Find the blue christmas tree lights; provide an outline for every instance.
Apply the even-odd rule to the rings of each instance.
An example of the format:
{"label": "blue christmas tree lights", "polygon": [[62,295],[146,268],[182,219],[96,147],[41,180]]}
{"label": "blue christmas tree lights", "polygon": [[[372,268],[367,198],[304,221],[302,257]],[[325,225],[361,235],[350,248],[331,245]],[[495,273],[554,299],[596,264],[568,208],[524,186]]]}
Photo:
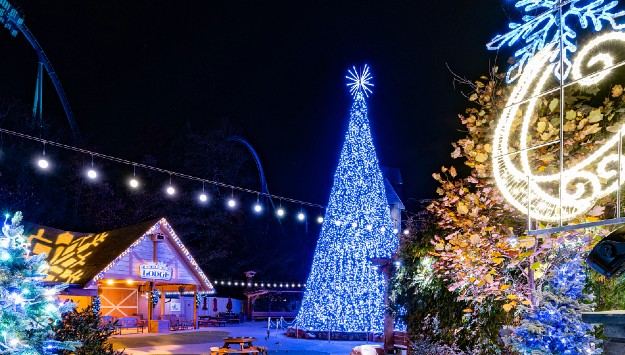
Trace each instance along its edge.
{"label": "blue christmas tree lights", "polygon": [[371,92],[371,73],[366,66],[358,72],[354,67],[347,78],[352,81],[349,85],[353,98],[349,124],[324,219],[302,303],[296,322],[299,328],[311,331],[354,332],[383,331],[385,279],[372,262],[371,258],[389,258],[397,250],[398,238],[393,232],[394,227],[385,191],[384,182],[370,132],[365,95]]}
{"label": "blue christmas tree lights", "polygon": [[592,335],[593,325],[583,322],[580,313],[592,311],[594,307],[592,303],[593,295],[583,295],[583,290],[586,283],[586,276],[581,264],[581,258],[577,255],[562,264],[554,268],[547,277],[548,285],[536,295],[541,299],[539,305],[523,314],[520,326],[507,328],[510,334],[505,336],[517,351],[523,354],[601,354],[600,342]]}
{"label": "blue christmas tree lights", "polygon": [[[570,1],[552,0],[519,0],[515,2],[515,8],[521,8],[526,14],[522,19],[522,23],[513,22],[509,24],[510,31],[502,35],[496,35],[486,47],[491,50],[497,50],[507,45],[511,47],[520,42],[522,47],[515,52],[514,56],[518,60],[508,69],[506,77],[508,83],[515,81],[521,74],[529,59],[546,46],[552,43],[556,43],[556,48],[549,60],[555,64],[554,73],[557,78],[567,78],[571,69],[571,61],[569,57],[578,50],[575,41],[577,34],[573,28],[573,23],[585,30],[591,23],[595,31],[601,31],[604,25],[608,25],[615,30],[623,29],[625,25],[620,18],[625,15],[625,11],[614,11],[619,1],[596,0],[592,1],[574,0]],[[562,6],[562,31],[560,27],[560,6]],[[563,67],[562,70],[560,64],[561,51]],[[562,41],[562,52],[560,48],[560,41]]]}

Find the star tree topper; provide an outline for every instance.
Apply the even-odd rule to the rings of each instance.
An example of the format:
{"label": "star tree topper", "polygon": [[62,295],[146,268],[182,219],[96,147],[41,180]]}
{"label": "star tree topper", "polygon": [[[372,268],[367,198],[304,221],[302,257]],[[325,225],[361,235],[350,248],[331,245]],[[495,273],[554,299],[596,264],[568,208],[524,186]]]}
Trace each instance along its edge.
{"label": "star tree topper", "polygon": [[346,77],[348,80],[347,86],[350,87],[350,93],[352,96],[356,96],[358,92],[362,92],[367,97],[372,91],[369,87],[375,86],[371,81],[373,78],[370,72],[369,68],[366,63],[363,68],[362,66],[359,71],[353,65],[352,69],[348,70],[348,74]]}

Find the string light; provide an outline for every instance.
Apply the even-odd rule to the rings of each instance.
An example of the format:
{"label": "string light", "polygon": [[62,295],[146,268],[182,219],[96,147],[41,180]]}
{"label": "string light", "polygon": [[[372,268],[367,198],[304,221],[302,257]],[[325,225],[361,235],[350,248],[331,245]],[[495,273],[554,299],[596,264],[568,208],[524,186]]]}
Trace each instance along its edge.
{"label": "string light", "polygon": [[94,158],[92,154],[91,159],[91,166],[88,170],[87,173],[88,178],[92,179],[90,180],[95,180],[97,177],[97,172],[94,167]]}
{"label": "string light", "polygon": [[166,189],[167,194],[171,196],[173,196],[174,195],[176,191],[174,187],[172,185],[172,177],[170,173],[170,178],[168,187]]}
{"label": "string light", "polygon": [[304,221],[306,217],[305,213],[303,212],[303,208],[304,207],[300,206],[300,211],[297,215],[297,219],[300,221]]}
{"label": "string light", "polygon": [[205,192],[205,188],[204,183],[203,181],[202,187],[202,191],[199,195],[198,198],[200,202],[205,203],[208,201],[208,197],[206,193]]}
{"label": "string light", "polygon": [[136,178],[136,165],[133,165],[133,176],[129,181],[129,185],[134,189],[138,188],[139,184],[138,180]]}
{"label": "string light", "polygon": [[45,141],[43,144],[43,149],[42,156],[38,159],[37,164],[39,167],[40,168],[45,170],[46,169],[49,167],[49,163],[45,155],[46,152],[45,147]]}
{"label": "string light", "polygon": [[317,217],[317,222],[318,224],[322,224],[324,220],[323,215],[322,217],[321,215]]}
{"label": "string light", "polygon": [[276,212],[277,216],[280,218],[284,216],[285,214],[284,208],[283,210],[281,203],[281,199],[280,201],[280,205]]}
{"label": "string light", "polygon": [[231,196],[228,200],[227,203],[228,207],[232,209],[236,207],[236,200],[234,198],[233,193],[233,189],[231,192]]}
{"label": "string light", "polygon": [[[324,206],[310,202],[274,195],[233,185],[226,184],[168,170],[163,169],[153,166],[131,161],[113,156],[103,154],[64,144],[46,140],[18,132],[0,128],[0,133],[8,134],[16,137],[43,143],[43,154],[36,159],[35,163],[40,169],[44,170],[52,167],[46,156],[46,144],[60,148],[84,154],[91,155],[92,160],[96,157],[102,159],[133,166],[133,177],[127,181],[128,185],[134,189],[138,188],[141,184],[140,180],[136,178],[136,167],[163,173],[170,174],[170,181],[173,176],[189,180],[200,181],[204,184],[206,183],[221,187],[244,192],[257,194],[257,197],[261,195],[265,197],[283,200],[289,202],[307,206],[323,208]],[[174,195],[176,192],[175,186],[171,185],[172,189],[167,186],[165,188],[168,195]],[[232,202],[228,201],[227,203],[229,207],[235,207],[238,203],[233,200]],[[261,212],[264,208],[259,204]],[[210,197],[207,195],[207,202]],[[254,207],[255,212],[258,209]]]}
{"label": "string light", "polygon": [[254,212],[258,213],[262,212],[262,207],[259,201],[259,194],[257,194],[257,200],[253,208],[254,208]]}

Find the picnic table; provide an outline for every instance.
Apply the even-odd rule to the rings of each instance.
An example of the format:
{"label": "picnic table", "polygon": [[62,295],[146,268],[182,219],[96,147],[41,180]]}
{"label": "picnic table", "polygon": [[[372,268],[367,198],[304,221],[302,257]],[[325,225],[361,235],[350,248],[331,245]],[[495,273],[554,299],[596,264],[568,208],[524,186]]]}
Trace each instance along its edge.
{"label": "picnic table", "polygon": [[257,354],[261,353],[266,354],[267,349],[263,347],[255,346],[252,343],[258,339],[252,337],[225,337],[224,340],[224,346],[216,351],[219,354]]}

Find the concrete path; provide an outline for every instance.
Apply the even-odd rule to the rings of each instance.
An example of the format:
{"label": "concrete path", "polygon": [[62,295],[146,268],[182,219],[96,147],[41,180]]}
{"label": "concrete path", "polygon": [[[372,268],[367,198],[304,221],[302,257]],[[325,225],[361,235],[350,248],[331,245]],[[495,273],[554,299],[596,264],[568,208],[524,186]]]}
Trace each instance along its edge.
{"label": "concrete path", "polygon": [[[198,330],[204,331],[221,331],[230,333],[229,336],[249,336],[254,337],[258,340],[253,344],[268,347],[269,354],[279,351],[283,353],[287,351],[295,353],[303,354],[308,350],[310,354],[323,355],[319,353],[324,353],[332,355],[349,355],[352,349],[356,346],[365,344],[378,345],[383,344],[362,341],[314,340],[300,339],[290,338],[285,336],[283,331],[272,329],[267,338],[267,324],[263,322],[247,322],[240,324],[230,324],[225,327],[202,327]],[[210,347],[218,347],[223,346],[223,342],[212,342],[214,343],[194,344],[175,344],[126,349],[125,353],[130,355],[159,354],[186,354],[191,355],[206,354],[210,353]],[[124,337],[157,336],[160,334],[152,333],[120,335],[114,338]],[[188,331],[199,331],[196,329]]]}

